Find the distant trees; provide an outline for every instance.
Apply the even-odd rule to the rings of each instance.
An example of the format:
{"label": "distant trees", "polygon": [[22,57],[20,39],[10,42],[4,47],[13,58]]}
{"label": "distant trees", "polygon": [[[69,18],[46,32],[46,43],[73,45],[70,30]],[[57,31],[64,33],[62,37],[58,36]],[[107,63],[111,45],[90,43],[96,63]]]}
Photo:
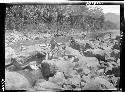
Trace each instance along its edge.
{"label": "distant trees", "polygon": [[5,20],[6,25],[6,29],[11,29],[11,30],[15,29],[19,31],[24,31],[22,30],[27,29],[29,28],[30,30],[34,29],[38,31],[45,31],[49,32],[49,31],[53,33],[68,33],[70,29],[71,30],[74,29],[82,31],[87,31],[85,30],[92,31],[100,30],[103,28],[104,20],[104,15],[101,8],[99,8],[89,9],[87,6],[83,5],[58,5],[53,4],[49,5],[7,5],[6,10],[6,22]]}

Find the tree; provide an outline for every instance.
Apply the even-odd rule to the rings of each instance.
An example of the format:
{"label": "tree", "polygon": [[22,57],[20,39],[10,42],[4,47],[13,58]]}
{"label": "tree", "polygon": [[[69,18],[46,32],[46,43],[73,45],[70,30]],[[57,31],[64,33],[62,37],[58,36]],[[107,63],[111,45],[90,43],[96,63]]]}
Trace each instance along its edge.
{"label": "tree", "polygon": [[[87,6],[83,5],[13,5],[6,8],[6,27],[9,29],[15,29],[20,31],[21,30],[26,29],[24,28],[28,29],[28,25],[31,30],[33,29],[32,25],[33,27],[34,25],[35,29],[39,29],[45,27],[45,28],[39,31],[43,31],[44,29],[48,31],[50,30],[54,33],[55,29],[57,34],[60,33],[67,33],[70,31],[68,30],[74,29],[82,31],[84,31],[89,30],[87,31],[96,30],[100,30],[102,27],[104,19],[104,15],[101,9],[99,8],[89,9]],[[40,25],[44,25],[45,26],[40,26]]]}

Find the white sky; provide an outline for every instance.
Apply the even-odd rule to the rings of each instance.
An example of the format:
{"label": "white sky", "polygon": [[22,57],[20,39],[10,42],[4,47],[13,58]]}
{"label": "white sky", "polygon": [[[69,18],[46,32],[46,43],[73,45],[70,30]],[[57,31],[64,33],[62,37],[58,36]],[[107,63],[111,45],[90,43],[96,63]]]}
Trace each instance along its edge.
{"label": "white sky", "polygon": [[107,12],[116,13],[120,15],[120,5],[97,5],[93,6],[95,5],[91,5],[88,7],[96,7],[94,6],[101,7],[102,8],[104,13],[109,13]]}
{"label": "white sky", "polygon": [[[120,15],[120,5],[91,5],[89,6],[93,7],[97,6],[102,8],[104,13],[109,13],[107,12],[116,13]],[[18,1],[14,0],[0,0],[0,3],[2,1],[7,3],[12,2],[17,2],[17,1],[21,3],[22,2],[61,2],[59,3],[64,2],[68,1],[66,0],[27,0],[29,1],[23,0],[16,0]],[[70,2],[72,2],[71,0]],[[115,2],[114,1],[114,3],[115,3]]]}

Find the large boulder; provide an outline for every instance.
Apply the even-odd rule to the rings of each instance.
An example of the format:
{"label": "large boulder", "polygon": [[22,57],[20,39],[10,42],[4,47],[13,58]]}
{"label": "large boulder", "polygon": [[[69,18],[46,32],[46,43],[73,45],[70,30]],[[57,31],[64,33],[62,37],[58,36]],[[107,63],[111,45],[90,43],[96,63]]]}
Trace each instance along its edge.
{"label": "large boulder", "polygon": [[74,64],[73,63],[69,61],[55,60],[43,60],[43,63],[48,63],[50,66],[55,65],[57,67],[58,71],[64,72],[65,74],[70,75],[73,70]]}
{"label": "large boulder", "polygon": [[65,76],[64,76],[63,72],[55,72],[57,73],[53,76],[55,77],[50,77],[49,80],[50,81],[57,84],[61,86],[66,82]]}
{"label": "large boulder", "polygon": [[98,67],[96,66],[100,65],[98,59],[94,57],[86,57],[87,62],[87,66],[90,67]]}
{"label": "large boulder", "polygon": [[98,82],[93,81],[89,81],[91,82],[86,83],[84,87],[83,86],[83,90],[102,90]]}
{"label": "large boulder", "polygon": [[26,49],[27,50],[17,52],[16,55],[13,56],[14,59],[19,63],[21,64],[19,65],[26,65],[30,62],[34,61],[38,61],[36,62],[39,63],[45,58],[46,54],[44,52],[40,52],[32,48],[30,48]]}
{"label": "large boulder", "polygon": [[90,52],[95,55],[98,54],[104,56],[104,51],[100,49],[96,48],[97,49],[90,49],[92,48],[88,49],[84,52]]}
{"label": "large boulder", "polygon": [[19,72],[21,73],[15,72],[13,72],[5,71],[5,88],[8,90],[23,90],[29,88],[31,88],[34,82],[34,80],[32,76],[32,74],[28,73],[28,72],[24,74],[24,72]]}
{"label": "large boulder", "polygon": [[87,62],[83,60],[85,60],[85,56],[81,55],[81,53],[79,51],[67,46],[65,50],[65,55],[72,55],[78,58],[80,62],[82,61],[83,62]]}
{"label": "large boulder", "polygon": [[53,65],[49,64],[45,62],[41,63],[41,71],[44,78],[44,79],[48,80],[50,78],[48,77],[53,77],[56,72],[56,67]]}
{"label": "large boulder", "polygon": [[98,84],[103,85],[107,88],[106,89],[112,90],[115,89],[114,85],[107,80],[103,78],[99,77],[96,77],[94,80],[94,81],[100,83]]}
{"label": "large boulder", "polygon": [[10,47],[6,47],[5,50],[5,65],[7,65],[11,63],[11,56],[12,58],[15,54],[15,50]]}
{"label": "large boulder", "polygon": [[67,46],[65,49],[65,55],[72,55],[76,56],[81,55],[79,51]]}

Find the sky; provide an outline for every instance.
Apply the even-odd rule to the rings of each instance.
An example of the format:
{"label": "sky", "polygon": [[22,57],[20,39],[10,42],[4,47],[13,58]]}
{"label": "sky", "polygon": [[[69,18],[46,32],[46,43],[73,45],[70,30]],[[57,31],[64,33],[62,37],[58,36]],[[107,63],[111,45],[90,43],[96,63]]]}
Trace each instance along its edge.
{"label": "sky", "polygon": [[120,5],[94,5],[96,6],[92,5],[88,7],[96,7],[94,6],[101,7],[102,8],[104,13],[110,13],[108,12],[119,14],[120,16]]}
{"label": "sky", "polygon": [[[104,13],[109,13],[107,12],[115,13],[120,15],[120,5],[91,5],[91,7],[93,7],[97,6],[102,8]],[[34,1],[38,2],[42,1],[41,2],[45,1],[43,2],[47,1],[45,2],[51,2],[49,3],[54,2],[61,2],[59,3],[64,2],[66,2],[68,0],[28,0],[28,2],[36,2]],[[0,0],[0,1],[9,2],[15,2],[13,1],[18,2],[14,0]],[[19,3],[19,1],[24,2],[26,2],[26,0],[18,0]]]}

